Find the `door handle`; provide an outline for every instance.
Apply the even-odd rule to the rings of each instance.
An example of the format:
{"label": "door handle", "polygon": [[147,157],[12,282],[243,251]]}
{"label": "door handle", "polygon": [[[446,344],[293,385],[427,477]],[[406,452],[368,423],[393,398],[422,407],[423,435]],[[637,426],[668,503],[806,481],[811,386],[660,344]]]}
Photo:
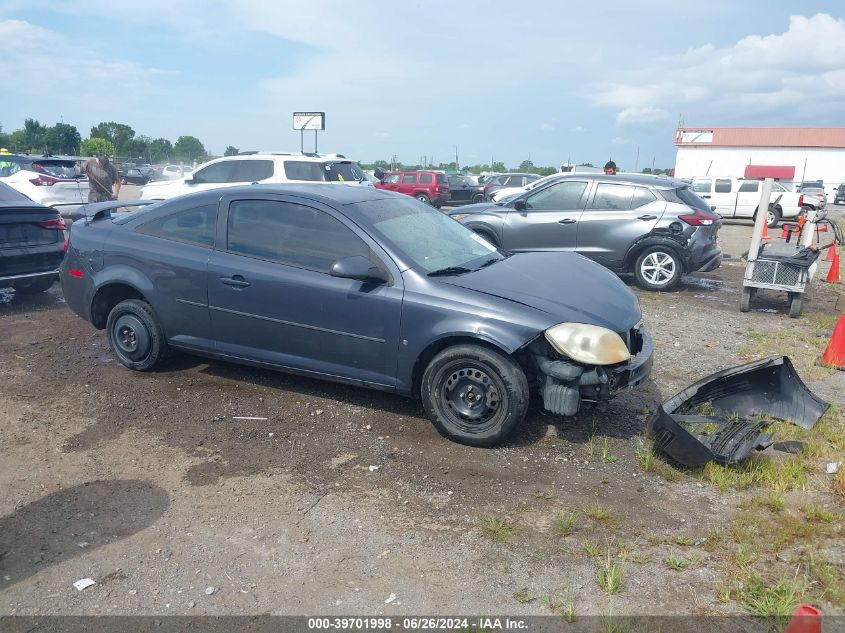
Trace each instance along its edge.
{"label": "door handle", "polygon": [[657,216],[647,214],[645,215],[638,216],[638,219],[643,220],[652,220],[657,219]]}
{"label": "door handle", "polygon": [[237,288],[245,288],[250,286],[251,284],[244,279],[241,275],[235,275],[231,277],[221,277],[220,280],[223,284]]}
{"label": "door handle", "polygon": [[576,223],[576,220],[568,218],[566,218],[558,221],[558,223],[563,224],[571,224]]}
{"label": "door handle", "polygon": [[702,194],[702,196],[700,197],[707,199],[711,198],[711,195],[707,194]]}

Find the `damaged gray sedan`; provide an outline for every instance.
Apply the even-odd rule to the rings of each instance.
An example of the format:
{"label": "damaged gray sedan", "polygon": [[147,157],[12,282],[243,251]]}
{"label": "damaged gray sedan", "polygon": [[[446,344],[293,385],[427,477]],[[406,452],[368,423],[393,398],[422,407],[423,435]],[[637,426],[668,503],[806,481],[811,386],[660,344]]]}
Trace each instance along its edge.
{"label": "damaged gray sedan", "polygon": [[582,402],[608,399],[619,390],[636,387],[648,377],[652,362],[652,342],[642,325],[637,297],[610,271],[575,253],[505,253],[439,211],[400,194],[370,188],[268,185],[201,192],[150,205],[135,212],[112,216],[106,205],[73,226],[61,276],[66,304],[97,328],[105,330],[111,349],[121,364],[136,371],[154,370],[171,349],[418,397],[438,430],[453,441],[488,447],[504,440],[524,420],[532,392],[554,413],[574,416]]}

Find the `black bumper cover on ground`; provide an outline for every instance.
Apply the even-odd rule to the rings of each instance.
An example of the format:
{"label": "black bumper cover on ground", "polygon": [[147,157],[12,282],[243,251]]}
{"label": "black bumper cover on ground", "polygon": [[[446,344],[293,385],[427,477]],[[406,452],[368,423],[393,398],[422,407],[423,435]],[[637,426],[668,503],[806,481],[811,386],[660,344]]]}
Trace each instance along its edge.
{"label": "black bumper cover on ground", "polygon": [[788,357],[771,357],[713,374],[692,385],[662,404],[649,420],[648,429],[656,450],[664,453],[681,464],[693,467],[702,465],[712,460],[725,464],[735,464],[745,459],[755,450],[761,450],[772,444],[772,438],[764,432],[770,421],[777,420],[793,423],[806,429],[812,428],[830,405],[816,397],[801,381]]}

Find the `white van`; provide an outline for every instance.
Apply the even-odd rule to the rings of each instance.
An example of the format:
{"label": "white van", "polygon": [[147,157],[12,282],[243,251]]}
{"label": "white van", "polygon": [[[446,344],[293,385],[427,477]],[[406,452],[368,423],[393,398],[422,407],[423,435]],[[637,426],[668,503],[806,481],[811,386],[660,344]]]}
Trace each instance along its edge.
{"label": "white van", "polygon": [[[755,218],[760,198],[760,189],[762,181],[729,177],[699,177],[692,180],[692,190],[708,202],[724,218]],[[768,227],[776,227],[780,220],[797,218],[802,212],[802,207],[813,207],[814,205],[808,198],[806,202],[800,194],[792,192],[778,182],[773,182],[770,208],[768,214]]]}

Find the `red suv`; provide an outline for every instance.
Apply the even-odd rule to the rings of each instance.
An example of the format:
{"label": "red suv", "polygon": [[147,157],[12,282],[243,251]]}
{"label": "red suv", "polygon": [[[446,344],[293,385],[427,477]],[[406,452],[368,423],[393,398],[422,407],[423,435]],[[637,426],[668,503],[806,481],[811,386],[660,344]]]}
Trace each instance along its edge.
{"label": "red suv", "polygon": [[376,183],[375,187],[413,196],[422,202],[430,204],[438,208],[450,200],[450,190],[447,178],[444,173],[432,171],[400,171],[398,172],[389,172],[384,178],[382,182]]}

